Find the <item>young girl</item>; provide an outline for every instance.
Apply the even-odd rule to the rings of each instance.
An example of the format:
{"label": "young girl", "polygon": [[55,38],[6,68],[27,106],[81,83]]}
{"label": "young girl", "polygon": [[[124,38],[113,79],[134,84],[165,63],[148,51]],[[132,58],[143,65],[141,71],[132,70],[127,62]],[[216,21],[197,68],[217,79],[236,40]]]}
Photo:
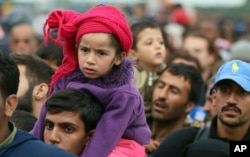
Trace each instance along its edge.
{"label": "young girl", "polygon": [[157,78],[157,72],[161,70],[164,66],[167,54],[164,37],[163,36],[163,32],[158,24],[150,21],[142,21],[132,25],[131,28],[133,34],[134,42],[131,50],[129,56],[135,59],[137,64],[135,72],[135,83],[140,92],[144,99],[145,111],[148,121],[150,121],[151,111],[151,104],[152,102],[151,97],[152,93],[153,83]]}
{"label": "young girl", "polygon": [[[50,30],[56,28],[58,29],[58,37],[51,40],[56,43],[63,44],[64,48],[64,57],[62,65],[58,69],[52,78],[51,84],[53,93],[61,89],[68,88],[83,89],[87,90],[97,97],[105,106],[105,112],[98,124],[94,135],[81,155],[85,157],[107,157],[121,137],[134,140],[142,145],[148,144],[151,136],[151,132],[146,122],[144,111],[144,106],[142,98],[139,92],[133,82],[133,65],[125,56],[132,46],[132,34],[128,24],[122,12],[113,6],[99,5],[92,8],[86,12],[81,14],[73,11],[63,11],[55,10],[49,16],[44,26],[45,32],[44,37],[47,41]],[[40,116],[31,133],[42,139],[44,127],[45,105],[43,105]]]}

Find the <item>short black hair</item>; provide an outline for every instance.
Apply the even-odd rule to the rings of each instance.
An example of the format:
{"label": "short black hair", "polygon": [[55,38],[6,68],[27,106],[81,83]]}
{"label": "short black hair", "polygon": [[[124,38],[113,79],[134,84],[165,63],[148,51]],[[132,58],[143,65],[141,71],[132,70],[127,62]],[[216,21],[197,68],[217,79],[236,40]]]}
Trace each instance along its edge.
{"label": "short black hair", "polygon": [[96,97],[95,97],[89,92],[85,90],[70,89],[68,88],[69,89],[64,89],[57,92],[51,95],[48,99],[46,103],[47,112],[51,114],[55,114],[60,113],[64,111],[74,112],[75,113],[79,113],[79,116],[85,125],[85,131],[88,132],[96,128],[97,124],[99,121],[104,111],[104,107]]}
{"label": "short black hair", "polygon": [[19,82],[19,72],[18,68],[16,64],[13,60],[7,53],[0,51],[0,89],[2,96],[4,100],[10,95],[12,94],[16,94],[18,90]]}
{"label": "short black hair", "polygon": [[52,75],[54,74],[54,70],[50,67],[50,65],[46,63],[46,62],[36,55],[26,54],[11,53],[10,55],[11,57],[17,65],[24,65],[26,68],[26,76],[28,79],[30,84],[35,85],[42,83],[46,83],[49,84],[51,80]]}
{"label": "short black hair", "polygon": [[199,71],[201,71],[201,67],[199,62],[197,58],[194,57],[188,53],[184,51],[183,52],[179,52],[173,53],[169,56],[166,63],[167,65],[172,64],[172,62],[176,59],[182,59],[187,61],[192,62],[196,65]]}
{"label": "short black hair", "polygon": [[18,128],[29,132],[30,131],[31,131],[34,125],[37,120],[37,118],[35,116],[30,113],[26,111],[20,110],[15,110],[11,118],[10,119],[15,125]]}
{"label": "short black hair", "polygon": [[[55,61],[56,65],[59,66],[62,64],[63,56],[63,46],[56,44],[49,39],[48,42],[47,46],[46,47],[44,42],[42,42],[40,46],[37,50],[36,52],[37,56],[38,56],[43,59],[49,61]],[[53,30],[52,32],[51,30],[51,36],[54,38],[56,38],[58,33],[57,34],[57,30]]]}
{"label": "short black hair", "polygon": [[169,65],[164,69],[160,72],[160,76],[163,72],[167,71],[173,75],[176,76],[183,76],[185,80],[189,80],[190,84],[190,88],[191,90],[189,94],[189,101],[191,101],[195,103],[198,103],[200,99],[202,91],[204,90],[204,82],[202,77],[200,73],[195,67],[181,63],[175,63]]}

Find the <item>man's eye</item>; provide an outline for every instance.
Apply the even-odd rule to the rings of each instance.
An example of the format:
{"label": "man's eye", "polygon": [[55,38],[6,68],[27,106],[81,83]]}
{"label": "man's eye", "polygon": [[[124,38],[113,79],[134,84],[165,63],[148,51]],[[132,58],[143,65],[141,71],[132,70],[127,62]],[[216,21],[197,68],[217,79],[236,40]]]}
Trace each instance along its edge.
{"label": "man's eye", "polygon": [[69,134],[73,132],[75,130],[71,127],[66,127],[65,126],[64,131]]}
{"label": "man's eye", "polygon": [[28,44],[32,41],[29,39],[25,39],[24,42],[26,44]]}
{"label": "man's eye", "polygon": [[161,82],[157,82],[156,86],[159,88],[163,88],[164,86],[165,85]]}
{"label": "man's eye", "polygon": [[248,92],[244,90],[240,90],[239,94],[243,96],[249,95],[250,92]]}
{"label": "man's eye", "polygon": [[45,124],[45,128],[48,130],[52,130],[54,126],[53,123],[47,122]]}
{"label": "man's eye", "polygon": [[173,94],[178,94],[178,90],[173,88],[170,90]]}
{"label": "man's eye", "polygon": [[230,88],[226,87],[220,87],[220,91],[224,93],[229,93],[230,92]]}

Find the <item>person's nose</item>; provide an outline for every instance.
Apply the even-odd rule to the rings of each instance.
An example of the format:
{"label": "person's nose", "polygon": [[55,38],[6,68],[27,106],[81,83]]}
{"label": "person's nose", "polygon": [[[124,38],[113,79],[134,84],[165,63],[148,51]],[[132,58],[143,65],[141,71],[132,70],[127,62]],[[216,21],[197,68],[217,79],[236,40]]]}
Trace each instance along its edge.
{"label": "person's nose", "polygon": [[50,131],[49,140],[50,143],[55,145],[60,143],[60,138],[58,132],[58,131],[55,127],[54,129]]}
{"label": "person's nose", "polygon": [[155,44],[154,44],[156,49],[158,49],[162,48],[163,44],[160,43],[162,42],[155,42]]}
{"label": "person's nose", "polygon": [[228,104],[237,104],[237,93],[233,91],[229,94],[227,101]]}
{"label": "person's nose", "polygon": [[96,63],[95,60],[95,54],[93,53],[89,53],[88,57],[87,55],[87,61],[86,59],[87,64],[92,65]]}
{"label": "person's nose", "polygon": [[164,87],[166,88],[162,88],[159,92],[159,96],[158,94],[159,98],[163,99],[167,99],[168,91],[167,87]]}

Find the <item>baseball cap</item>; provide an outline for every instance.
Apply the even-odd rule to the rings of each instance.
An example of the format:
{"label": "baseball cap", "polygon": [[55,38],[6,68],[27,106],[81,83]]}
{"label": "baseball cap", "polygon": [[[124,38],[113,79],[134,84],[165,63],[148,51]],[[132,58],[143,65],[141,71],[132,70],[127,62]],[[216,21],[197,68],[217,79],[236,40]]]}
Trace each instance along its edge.
{"label": "baseball cap", "polygon": [[232,60],[223,64],[218,70],[215,77],[215,85],[219,82],[223,80],[231,80],[233,81],[243,88],[245,91],[250,92],[250,63],[245,62],[240,60]]}

